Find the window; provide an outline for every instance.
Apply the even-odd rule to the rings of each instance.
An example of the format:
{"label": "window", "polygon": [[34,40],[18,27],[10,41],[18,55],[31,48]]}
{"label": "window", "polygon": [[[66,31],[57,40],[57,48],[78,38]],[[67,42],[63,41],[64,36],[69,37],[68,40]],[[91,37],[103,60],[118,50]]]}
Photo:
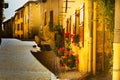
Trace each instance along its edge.
{"label": "window", "polygon": [[21,38],[23,38],[23,35],[21,35]]}
{"label": "window", "polygon": [[54,29],[53,28],[53,10],[51,10],[50,13],[50,30]]}
{"label": "window", "polygon": [[82,4],[80,8],[80,26],[83,26],[84,20],[84,5]]}
{"label": "window", "polygon": [[67,19],[66,24],[66,32],[68,32],[68,29],[69,19]]}
{"label": "window", "polygon": [[84,5],[83,3],[80,7],[80,9],[75,10],[75,13],[73,17],[74,22],[73,23],[73,32],[74,34],[79,35],[79,40],[80,38],[79,42],[79,46],[82,47],[84,46]]}
{"label": "window", "polygon": [[17,35],[18,38],[20,38],[20,35]]}
{"label": "window", "polygon": [[17,28],[18,32],[19,30],[20,25],[18,23]]}
{"label": "window", "polygon": [[67,18],[66,25],[66,32],[71,33],[71,15],[70,18]]}
{"label": "window", "polygon": [[23,16],[23,9],[21,12],[21,19]]}
{"label": "window", "polygon": [[79,25],[80,37],[80,41],[82,46],[84,46],[84,4],[82,4],[80,8],[80,14],[79,21]]}
{"label": "window", "polygon": [[18,20],[20,18],[20,14],[18,12]]}
{"label": "window", "polygon": [[21,24],[21,30],[23,30],[23,21]]}

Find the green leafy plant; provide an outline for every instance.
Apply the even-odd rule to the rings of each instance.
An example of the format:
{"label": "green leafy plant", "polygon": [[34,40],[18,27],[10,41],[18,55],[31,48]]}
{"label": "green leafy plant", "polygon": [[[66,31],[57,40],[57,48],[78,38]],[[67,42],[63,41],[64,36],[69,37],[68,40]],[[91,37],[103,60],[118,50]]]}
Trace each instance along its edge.
{"label": "green leafy plant", "polygon": [[79,61],[77,56],[72,50],[70,45],[72,44],[70,43],[73,43],[77,40],[79,40],[75,38],[79,37],[73,34],[68,33],[64,33],[64,36],[65,46],[58,49],[58,54],[57,54],[60,58],[60,66],[62,67],[66,67],[71,68],[69,69],[75,68]]}
{"label": "green leafy plant", "polygon": [[97,8],[98,6],[97,11],[98,9],[98,14],[97,15],[99,20],[99,16],[102,16],[101,23],[102,23],[108,26],[107,28],[113,35],[114,29],[114,14],[115,4],[115,0],[93,0],[96,1],[98,3]]}
{"label": "green leafy plant", "polygon": [[80,35],[79,34],[75,34],[73,37],[73,40],[75,44],[78,44],[80,40]]}
{"label": "green leafy plant", "polygon": [[[105,66],[105,72],[110,72],[108,71],[112,69],[112,67],[113,61],[112,63],[113,59],[112,61],[113,52],[112,49],[113,51],[113,39],[114,35],[113,37],[114,29],[114,19],[115,5],[115,0],[93,0],[97,2],[97,9],[96,7],[97,11],[97,21],[103,25],[103,27],[107,33],[109,33],[110,37],[110,39],[108,35],[106,38],[103,38],[107,40],[104,45],[109,44],[108,49],[105,47],[104,48],[105,51],[108,50],[109,50],[106,54],[106,52],[104,54],[105,60],[105,64],[104,62]],[[104,36],[106,34],[104,31]]]}
{"label": "green leafy plant", "polygon": [[57,25],[55,25],[54,30],[55,31],[59,34],[62,35],[63,31],[63,26],[59,24]]}
{"label": "green leafy plant", "polygon": [[79,61],[78,62],[77,54],[76,56],[72,50],[70,50],[63,48],[59,48],[58,53],[59,58],[60,56],[60,67],[66,67],[66,66],[70,68],[73,68],[77,66],[75,65],[77,65]]}
{"label": "green leafy plant", "polygon": [[[55,38],[55,42],[56,48],[59,48],[63,46],[64,45],[63,40],[63,26],[59,24],[54,26]],[[62,42],[62,43],[61,44],[61,42]]]}

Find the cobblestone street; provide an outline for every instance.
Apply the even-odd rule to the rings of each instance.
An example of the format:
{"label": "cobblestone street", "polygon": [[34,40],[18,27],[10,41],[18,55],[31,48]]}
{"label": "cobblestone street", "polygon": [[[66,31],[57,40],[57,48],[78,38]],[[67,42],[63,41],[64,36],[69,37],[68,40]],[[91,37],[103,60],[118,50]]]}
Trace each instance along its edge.
{"label": "cobblestone street", "polygon": [[[32,50],[33,48],[32,46],[36,43],[32,41],[23,41],[15,39],[2,39],[2,42],[0,48],[0,80],[51,80],[51,76],[52,77],[54,77],[54,75],[40,63],[37,60],[30,52],[31,48]],[[52,78],[52,79],[53,80],[55,79]]]}

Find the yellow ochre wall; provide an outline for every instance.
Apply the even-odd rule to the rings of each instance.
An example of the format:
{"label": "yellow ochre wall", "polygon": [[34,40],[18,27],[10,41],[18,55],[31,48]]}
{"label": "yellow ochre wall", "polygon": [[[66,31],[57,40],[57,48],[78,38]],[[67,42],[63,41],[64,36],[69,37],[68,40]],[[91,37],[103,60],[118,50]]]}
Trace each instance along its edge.
{"label": "yellow ochre wall", "polygon": [[[30,36],[34,37],[32,35],[32,30],[35,30],[37,33],[38,28],[39,30],[40,24],[40,4],[37,2],[30,2],[32,3],[25,4],[24,7],[24,37],[27,38],[32,37]],[[29,36],[29,37],[28,37],[28,36]]]}
{"label": "yellow ochre wall", "polygon": [[[16,28],[15,33],[15,37],[17,37],[17,35],[23,35],[23,38],[29,39],[27,38],[33,38],[34,32],[33,34],[33,30],[37,35],[38,33],[38,32],[40,25],[40,3],[38,2],[33,1],[29,1],[22,6],[22,7],[17,10],[15,16],[14,15],[15,19],[15,30]],[[17,24],[21,24],[19,23],[23,22],[23,30],[19,31],[17,31]],[[23,15],[22,19],[21,16],[18,20],[17,16],[18,18],[18,13],[21,14],[21,10],[23,10]]]}
{"label": "yellow ochre wall", "polygon": [[[18,23],[20,27],[22,26],[20,26],[23,21],[23,17],[21,17],[21,10],[19,10],[15,15],[15,29],[14,33],[15,31],[14,37],[18,37],[19,34],[20,38],[19,36],[20,39],[22,34],[23,36],[23,31],[21,30],[18,31],[17,29],[18,27]],[[18,13],[20,17],[18,20]]]}
{"label": "yellow ochre wall", "polygon": [[28,13],[28,5],[25,5],[24,10],[24,38],[28,38],[28,24],[29,26],[28,21],[29,18]]}
{"label": "yellow ochre wall", "polygon": [[[39,32],[38,36],[44,40],[46,40],[43,42],[50,44],[51,47],[54,48],[55,48],[55,44],[54,39],[55,33],[50,30],[50,25],[49,27],[50,19],[50,11],[53,11],[53,28],[56,24],[57,26],[59,22],[58,20],[60,19],[58,19],[60,14],[59,14],[62,8],[63,7],[60,7],[62,4],[61,0],[48,0],[44,3],[41,3],[40,1],[40,28],[38,29],[42,32]],[[46,15],[46,25],[45,22],[45,13]]]}

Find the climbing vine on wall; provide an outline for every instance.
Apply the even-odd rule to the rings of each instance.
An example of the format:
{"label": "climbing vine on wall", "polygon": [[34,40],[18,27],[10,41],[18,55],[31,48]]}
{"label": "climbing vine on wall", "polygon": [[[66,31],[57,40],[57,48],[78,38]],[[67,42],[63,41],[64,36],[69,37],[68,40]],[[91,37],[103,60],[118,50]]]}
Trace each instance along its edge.
{"label": "climbing vine on wall", "polygon": [[104,28],[104,37],[103,35],[104,39],[103,37],[103,43],[100,43],[104,45],[103,48],[104,55],[105,59],[104,58],[105,62],[104,60],[105,70],[106,72],[110,71],[112,68],[112,58],[113,50],[112,52],[113,48],[113,40],[114,26],[114,14],[115,10],[114,12],[115,6],[115,0],[93,0],[97,2],[97,21],[99,24],[98,23],[99,26]]}
{"label": "climbing vine on wall", "polygon": [[96,6],[100,7],[98,8],[99,10],[98,14],[96,15],[101,16],[104,18],[100,20],[105,20],[100,22],[104,22],[104,25],[105,23],[108,27],[106,28],[109,29],[109,30],[112,34],[114,31],[114,14],[115,4],[115,0],[93,0],[95,1],[99,4]]}

